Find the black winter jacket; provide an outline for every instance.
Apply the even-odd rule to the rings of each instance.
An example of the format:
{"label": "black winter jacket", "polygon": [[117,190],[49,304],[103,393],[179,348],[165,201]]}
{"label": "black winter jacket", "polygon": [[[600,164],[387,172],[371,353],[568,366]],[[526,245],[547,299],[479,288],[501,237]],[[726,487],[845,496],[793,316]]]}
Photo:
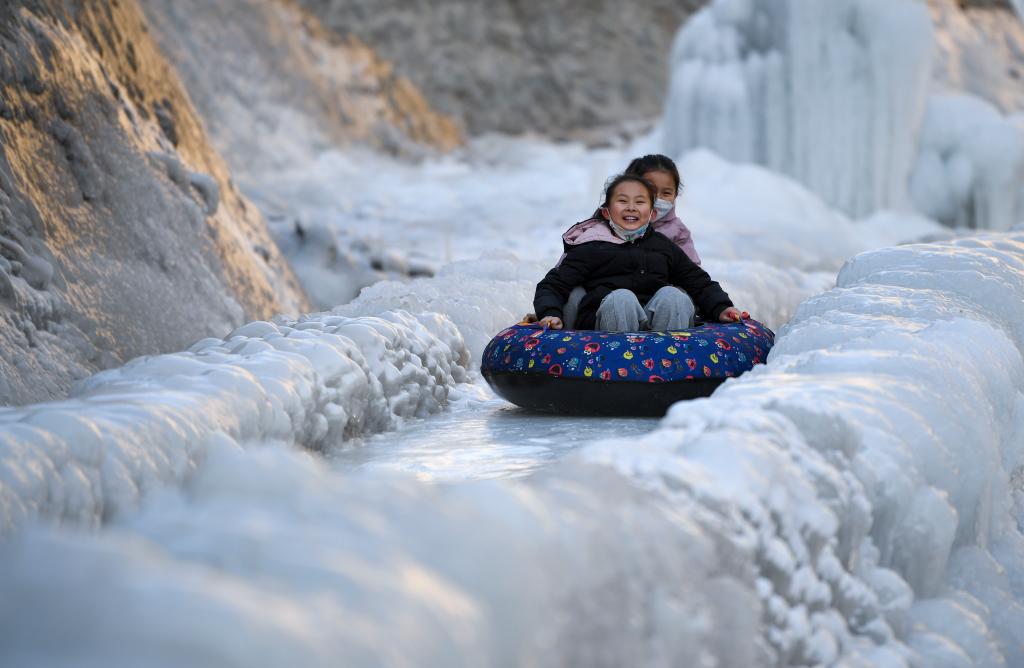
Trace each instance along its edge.
{"label": "black winter jacket", "polygon": [[566,256],[558,266],[550,270],[537,286],[534,299],[534,309],[538,318],[549,316],[562,317],[562,309],[574,286],[582,285],[587,292],[580,305],[575,327],[579,329],[595,329],[596,314],[602,300],[614,290],[624,288],[634,292],[641,304],[646,304],[660,288],[671,285],[681,288],[690,296],[696,306],[709,320],[716,321],[723,310],[733,305],[726,293],[702,268],[694,263],[678,246],[663,235],[649,228],[642,238],[622,245],[604,241],[594,241],[572,246],[565,245]]}

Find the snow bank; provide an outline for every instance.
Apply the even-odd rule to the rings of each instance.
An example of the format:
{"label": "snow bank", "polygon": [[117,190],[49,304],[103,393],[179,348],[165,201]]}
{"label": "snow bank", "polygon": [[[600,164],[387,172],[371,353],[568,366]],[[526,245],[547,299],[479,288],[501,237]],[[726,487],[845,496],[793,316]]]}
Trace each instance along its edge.
{"label": "snow bank", "polygon": [[445,405],[449,390],[464,380],[469,361],[462,339],[451,323],[433,314],[413,316],[401,311],[380,313],[377,317],[350,318],[323,314],[283,323],[253,322],[240,327],[224,339],[203,339],[183,353],[139,358],[121,368],[100,373],[80,383],[69,400],[0,410],[0,534],[36,518],[95,526],[122,510],[133,508],[144,493],[163,484],[179,483],[199,467],[212,444],[225,442],[247,446],[270,442],[324,450],[354,435],[393,428],[404,419],[437,412]]}
{"label": "snow bank", "polygon": [[437,313],[454,323],[467,346],[472,364],[477,366],[488,341],[499,331],[518,321],[531,310],[534,291],[537,283],[549,267],[538,261],[522,261],[508,252],[494,252],[489,259],[455,262],[444,266],[436,277],[405,282],[380,282],[363,289],[356,300],[334,309],[332,313],[345,316],[374,315],[396,309],[412,311]]}
{"label": "snow bank", "polygon": [[684,507],[697,506],[708,530],[733,537],[751,551],[768,642],[783,665],[831,664],[842,659],[858,665],[910,665],[913,656],[922,665],[1020,665],[1024,660],[1024,545],[1021,496],[1010,485],[1024,470],[1024,360],[1024,234],[883,249],[858,256],[841,270],[835,289],[805,302],[778,338],[767,365],[727,384],[710,399],[674,405],[662,428],[645,438],[597,444],[584,454],[591,461],[606,462]]}
{"label": "snow bank", "polygon": [[410,164],[366,151],[325,152],[309,163],[271,173],[251,182],[249,192],[269,219],[275,238],[318,307],[327,310],[355,298],[360,289],[380,280],[430,276],[446,263],[511,252],[524,259],[541,258],[552,265],[561,251],[559,235],[573,223],[590,216],[597,204],[601,186],[609,172],[626,167],[628,160],[607,150],[589,152],[580,144],[557,145],[537,140],[484,137],[473,140],[466,152]]}
{"label": "snow bank", "polygon": [[687,188],[681,200],[680,215],[687,222],[705,259],[702,266],[727,289],[734,302],[774,329],[789,320],[800,302],[833,286],[835,273],[845,259],[868,249],[916,240],[925,237],[938,238],[949,235],[951,230],[921,216],[891,211],[879,212],[865,220],[854,221],[829,206],[798,182],[757,165],[731,163],[705,149],[687,152],[677,162]]}
{"label": "snow bank", "polygon": [[1005,230],[1024,220],[1024,129],[1001,115],[995,107],[977,98],[965,95],[948,95],[931,97],[919,141],[919,152],[910,181],[910,193],[916,207],[929,216],[951,226]]}
{"label": "snow bank", "polygon": [[[728,665],[756,665],[757,607],[741,560],[731,558],[682,514],[609,472],[583,466],[522,485],[493,482],[432,487],[404,478],[356,478],[330,470],[322,459],[274,447],[248,452],[226,445],[211,452],[202,469],[182,492],[163,494],[129,522],[92,537],[35,529],[0,547],[0,638],[0,657],[5,664],[162,665],[456,666],[678,665],[679,656],[701,657],[700,666],[720,657]],[[90,614],[83,619],[71,601],[88,602]]]}
{"label": "snow bank", "polygon": [[758,163],[795,177],[840,210],[859,216],[905,203],[905,183],[913,158],[915,133],[924,111],[934,37],[926,5],[912,0],[837,0],[825,3],[802,0],[781,1],[716,0],[685,23],[676,38],[671,59],[673,74],[664,113],[664,137],[669,154],[678,155],[691,148],[706,147],[734,161]]}
{"label": "snow bank", "polygon": [[678,165],[686,186],[680,213],[699,241],[702,255],[729,260],[753,258],[775,267],[800,269],[806,271],[838,270],[844,259],[882,243],[873,235],[866,237],[854,222],[826,204],[816,195],[795,181],[757,165],[728,162],[708,150],[694,150],[680,157]]}

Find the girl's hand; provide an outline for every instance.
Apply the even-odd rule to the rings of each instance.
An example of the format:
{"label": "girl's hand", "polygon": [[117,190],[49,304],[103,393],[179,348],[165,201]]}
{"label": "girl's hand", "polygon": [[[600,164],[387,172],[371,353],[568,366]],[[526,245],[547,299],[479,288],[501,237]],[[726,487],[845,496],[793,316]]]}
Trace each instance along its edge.
{"label": "girl's hand", "polygon": [[534,313],[528,313],[522,319],[519,324],[524,325],[536,323],[538,319]]}
{"label": "girl's hand", "polygon": [[558,330],[563,328],[563,324],[560,318],[553,316],[548,316],[541,319],[536,324],[546,329],[554,329]]}
{"label": "girl's hand", "polygon": [[735,322],[741,322],[744,316],[748,317],[750,316],[740,311],[734,307],[730,307],[721,312],[719,318],[720,322],[726,323]]}

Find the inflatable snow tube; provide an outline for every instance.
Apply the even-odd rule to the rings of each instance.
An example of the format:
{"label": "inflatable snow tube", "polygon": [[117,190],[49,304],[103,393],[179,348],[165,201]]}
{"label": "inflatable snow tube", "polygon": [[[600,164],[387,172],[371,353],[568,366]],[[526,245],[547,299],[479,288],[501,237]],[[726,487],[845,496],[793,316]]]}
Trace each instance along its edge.
{"label": "inflatable snow tube", "polygon": [[515,325],[497,334],[484,349],[480,371],[495,392],[512,403],[532,410],[570,414],[634,415],[662,416],[670,405],[680,400],[710,395],[727,378],[737,376],[764,361],[774,342],[774,333],[759,322],[748,319],[740,323],[706,324],[686,330],[663,332],[612,332],[581,330],[545,330],[526,325]]}

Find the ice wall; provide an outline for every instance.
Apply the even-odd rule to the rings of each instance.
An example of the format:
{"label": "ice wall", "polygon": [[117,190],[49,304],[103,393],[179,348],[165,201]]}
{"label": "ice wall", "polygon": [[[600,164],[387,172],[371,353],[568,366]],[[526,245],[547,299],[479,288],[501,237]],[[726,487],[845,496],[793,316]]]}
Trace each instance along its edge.
{"label": "ice wall", "polygon": [[252,321],[224,337],[200,340],[186,352],[137,359],[123,367],[103,372],[82,381],[68,400],[0,410],[0,536],[37,519],[93,526],[135,508],[142,496],[166,485],[179,484],[201,466],[210,448],[287,444],[323,451],[353,436],[393,428],[404,419],[435,413],[445,405],[449,391],[464,378],[469,359],[461,337],[451,322],[432,314],[414,317],[404,312],[386,312],[377,317],[348,318],[322,314],[276,323]]}
{"label": "ice wall", "polygon": [[947,95],[931,97],[919,141],[919,152],[910,178],[910,193],[916,208],[936,220],[952,226],[1004,230],[1024,221],[1024,127],[1001,115],[993,106],[975,97]]}
{"label": "ice wall", "polygon": [[687,21],[677,36],[671,57],[672,77],[664,114],[665,147],[675,156],[693,147],[706,147],[734,161],[758,163],[796,178],[842,211],[858,216],[905,203],[906,181],[914,156],[914,138],[924,112],[934,38],[926,5],[914,0],[835,0],[717,0]]}

